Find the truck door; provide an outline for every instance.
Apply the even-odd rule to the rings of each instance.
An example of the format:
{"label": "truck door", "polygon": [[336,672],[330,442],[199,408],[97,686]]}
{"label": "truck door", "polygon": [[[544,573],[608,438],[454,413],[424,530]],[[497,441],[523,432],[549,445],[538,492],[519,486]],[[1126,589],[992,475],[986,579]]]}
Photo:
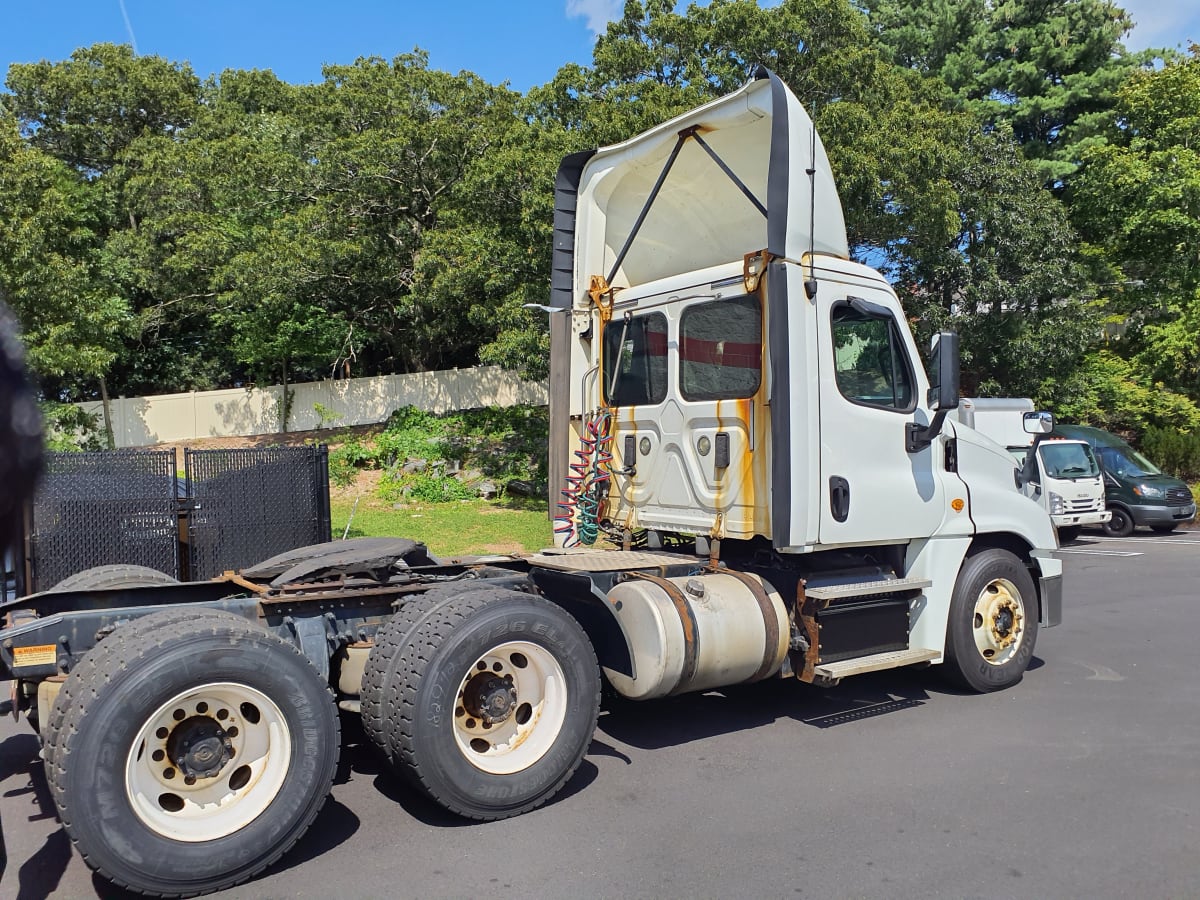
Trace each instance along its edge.
{"label": "truck door", "polygon": [[733,290],[729,296],[710,295],[693,300],[660,304],[643,313],[615,314],[605,329],[603,388],[614,415],[614,488],[620,495],[613,519],[622,526],[631,509],[633,527],[675,529],[708,534],[721,518],[721,535],[740,538],[767,532],[765,445],[762,416],[762,312],[760,298]]}
{"label": "truck door", "polygon": [[873,302],[870,288],[837,294],[830,285],[822,285],[817,317],[820,408],[820,541],[825,544],[894,542],[934,533],[945,517],[943,474],[933,460],[943,458],[942,439],[913,454],[906,451],[905,427],[909,422],[928,423],[931,417],[923,398],[925,378],[918,379],[919,364],[909,332],[877,293]]}

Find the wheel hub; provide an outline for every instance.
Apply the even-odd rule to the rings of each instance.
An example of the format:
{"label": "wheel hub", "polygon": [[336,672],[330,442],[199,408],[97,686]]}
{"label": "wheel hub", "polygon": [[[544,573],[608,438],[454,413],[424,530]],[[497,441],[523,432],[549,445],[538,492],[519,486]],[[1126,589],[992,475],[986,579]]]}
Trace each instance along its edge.
{"label": "wheel hub", "polygon": [[1015,619],[1014,611],[1006,605],[999,610],[993,618],[994,631],[998,638],[1002,640],[1009,638],[1011,636]]}
{"label": "wheel hub", "polygon": [[1019,598],[1006,580],[999,579],[989,584],[981,594],[976,606],[974,625],[977,645],[986,660],[994,663],[1004,660],[1014,649],[1021,637],[1023,621],[1023,608]]}
{"label": "wheel hub", "polygon": [[471,716],[490,726],[506,721],[517,707],[518,699],[516,688],[511,680],[492,674],[482,673],[470,679],[466,687],[463,698],[464,707]]}
{"label": "wheel hub", "polygon": [[212,717],[196,715],[183,721],[173,730],[167,742],[167,755],[184,775],[196,778],[209,778],[217,775],[233,755],[233,747],[231,738]]}

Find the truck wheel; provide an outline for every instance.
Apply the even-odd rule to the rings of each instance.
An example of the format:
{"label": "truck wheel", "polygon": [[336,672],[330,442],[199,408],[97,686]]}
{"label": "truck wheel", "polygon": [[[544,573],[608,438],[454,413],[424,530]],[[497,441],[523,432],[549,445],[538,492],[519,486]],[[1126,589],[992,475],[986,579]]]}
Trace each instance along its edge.
{"label": "truck wheel", "polygon": [[425,619],[391,663],[395,673],[385,697],[390,754],[407,780],[445,808],[468,818],[491,820],[517,815],[542,805],[564,785],[577,768],[592,739],[598,715],[600,683],[595,653],[582,629],[569,614],[542,598],[514,591],[491,589],[456,596]]}
{"label": "truck wheel", "polygon": [[360,696],[361,716],[364,730],[375,746],[387,757],[391,758],[391,751],[386,732],[387,714],[384,707],[385,697],[396,674],[390,662],[406,647],[419,625],[454,598],[468,592],[483,589],[493,589],[490,585],[477,581],[463,581],[438,585],[404,603],[396,614],[378,630],[364,670]]}
{"label": "truck wheel", "polygon": [[1110,508],[1112,514],[1109,521],[1103,524],[1104,531],[1107,535],[1117,537],[1127,537],[1134,532],[1135,526],[1132,516],[1121,507],[1114,506]]}
{"label": "truck wheel", "polygon": [[[90,690],[90,674],[95,667],[81,665],[74,668],[60,690],[41,731],[43,746],[43,758],[48,772],[52,767],[57,749],[57,738],[61,731],[62,720],[68,710],[76,704],[84,692]],[[241,622],[246,621],[231,613],[215,610],[202,610],[188,605],[179,608],[164,610],[141,617],[122,627],[122,635],[136,635],[137,639],[145,640],[147,635],[164,627],[194,620],[200,615],[216,618],[222,617]]]}
{"label": "truck wheel", "polygon": [[156,585],[179,584],[178,580],[170,575],[146,566],[127,564],[113,564],[90,568],[74,574],[60,581],[48,590],[48,592],[59,592],[98,589],[115,589]]}
{"label": "truck wheel", "polygon": [[116,630],[88,653],[67,680],[76,683],[57,730],[56,747],[47,765],[49,783],[64,827],[88,864],[109,880],[141,892],[166,896],[190,896],[242,883],[275,861],[304,833],[319,811],[331,787],[340,747],[339,721],[331,692],[311,664],[289,643],[233,615],[193,608],[187,621],[166,621],[153,614]]}
{"label": "truck wheel", "polygon": [[1006,688],[1020,681],[1033,654],[1038,628],[1037,596],[1032,578],[1022,562],[1007,550],[989,549],[968,558],[960,571],[952,597],[946,643],[946,664],[948,676],[959,685],[978,692],[987,692]]}
{"label": "truck wheel", "polygon": [[1081,527],[1077,525],[1075,526],[1064,526],[1057,529],[1060,544],[1068,543],[1075,540],[1081,532]]}

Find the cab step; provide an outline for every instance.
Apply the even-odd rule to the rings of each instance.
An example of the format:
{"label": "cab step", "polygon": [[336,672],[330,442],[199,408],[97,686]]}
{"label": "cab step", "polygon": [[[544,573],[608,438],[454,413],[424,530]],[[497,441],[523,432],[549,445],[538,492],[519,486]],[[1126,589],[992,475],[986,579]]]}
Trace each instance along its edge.
{"label": "cab step", "polygon": [[816,665],[814,672],[816,677],[835,681],[849,676],[900,667],[930,661],[941,656],[943,652],[936,650],[915,648],[880,653]]}
{"label": "cab step", "polygon": [[891,594],[920,590],[932,586],[932,580],[917,578],[893,578],[846,584],[837,584],[806,588],[805,596],[812,599],[828,601],[853,597],[862,597]]}

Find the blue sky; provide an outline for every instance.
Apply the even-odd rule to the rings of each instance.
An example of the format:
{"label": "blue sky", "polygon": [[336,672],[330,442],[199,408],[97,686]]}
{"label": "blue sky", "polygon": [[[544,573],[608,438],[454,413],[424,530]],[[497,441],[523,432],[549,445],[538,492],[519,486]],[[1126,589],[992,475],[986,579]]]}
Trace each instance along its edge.
{"label": "blue sky", "polygon": [[[389,58],[418,46],[429,52],[431,66],[453,72],[468,69],[493,82],[507,81],[520,92],[551,79],[560,66],[568,62],[589,63],[595,34],[621,12],[621,0],[413,0],[187,0],[0,0],[0,73],[12,62],[66,59],[75,48],[98,42],[135,43],[139,53],[159,55],[175,61],[188,61],[201,78],[228,68],[269,68],[287,82],[319,82],[323,63],[349,63],[361,55]],[[1195,0],[1123,0],[1138,25],[1126,40],[1127,47],[1174,46],[1200,41],[1200,3]]]}

